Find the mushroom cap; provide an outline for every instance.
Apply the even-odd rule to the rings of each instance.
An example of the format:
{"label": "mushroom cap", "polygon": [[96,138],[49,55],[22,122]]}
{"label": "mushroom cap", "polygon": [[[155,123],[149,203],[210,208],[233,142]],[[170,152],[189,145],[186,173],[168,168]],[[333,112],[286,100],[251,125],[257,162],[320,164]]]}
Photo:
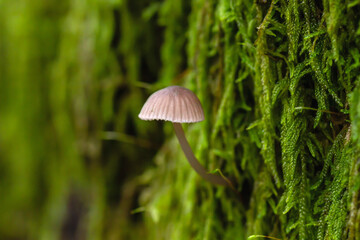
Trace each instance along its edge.
{"label": "mushroom cap", "polygon": [[204,119],[204,115],[202,107],[200,102],[196,95],[191,91],[183,87],[177,86],[171,86],[166,88],[159,90],[154,93],[149,97],[140,111],[139,118],[143,120],[162,120],[180,123],[187,123],[203,121]]}

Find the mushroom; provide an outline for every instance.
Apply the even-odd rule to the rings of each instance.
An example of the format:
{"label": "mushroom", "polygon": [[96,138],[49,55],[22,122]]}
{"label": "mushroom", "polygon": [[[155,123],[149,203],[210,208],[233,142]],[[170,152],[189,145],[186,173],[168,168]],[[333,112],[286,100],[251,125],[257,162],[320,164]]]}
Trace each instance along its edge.
{"label": "mushroom", "polygon": [[140,112],[139,118],[143,120],[163,120],[172,122],[177,138],[188,161],[194,170],[204,179],[214,184],[233,187],[230,181],[221,176],[210,174],[199,162],[196,158],[185,136],[181,123],[190,123],[202,121],[204,120],[204,113],[200,101],[194,93],[188,89],[178,86],[171,86],[160,90],[152,94],[145,103]]}

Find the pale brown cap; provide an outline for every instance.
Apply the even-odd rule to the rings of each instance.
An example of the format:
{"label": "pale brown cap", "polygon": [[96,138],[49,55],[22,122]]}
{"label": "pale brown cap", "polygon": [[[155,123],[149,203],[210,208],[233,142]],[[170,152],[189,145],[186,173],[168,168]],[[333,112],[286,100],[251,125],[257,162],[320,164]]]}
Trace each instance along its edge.
{"label": "pale brown cap", "polygon": [[162,120],[180,123],[186,123],[204,121],[204,115],[202,107],[200,102],[196,95],[191,91],[183,87],[177,86],[171,86],[160,90],[152,94],[145,103],[141,110],[140,114],[138,115],[140,119],[145,120]]}

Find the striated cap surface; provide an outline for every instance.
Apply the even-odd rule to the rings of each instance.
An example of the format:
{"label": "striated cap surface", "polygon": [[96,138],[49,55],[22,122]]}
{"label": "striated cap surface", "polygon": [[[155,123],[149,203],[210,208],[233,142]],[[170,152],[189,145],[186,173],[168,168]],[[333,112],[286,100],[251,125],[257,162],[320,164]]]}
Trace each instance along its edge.
{"label": "striated cap surface", "polygon": [[203,121],[204,119],[204,115],[202,107],[200,102],[196,95],[191,91],[183,87],[177,86],[171,86],[160,90],[152,94],[147,100],[141,110],[140,114],[138,115],[140,119],[145,120],[162,120],[180,123],[187,123]]}

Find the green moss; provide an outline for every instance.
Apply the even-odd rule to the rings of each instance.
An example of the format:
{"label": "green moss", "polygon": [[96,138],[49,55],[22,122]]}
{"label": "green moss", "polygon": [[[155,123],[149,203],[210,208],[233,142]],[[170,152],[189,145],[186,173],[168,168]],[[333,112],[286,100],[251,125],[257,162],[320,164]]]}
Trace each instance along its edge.
{"label": "green moss", "polygon": [[[212,230],[198,228],[192,238],[217,239],[237,232],[238,239],[245,239],[251,235],[265,235],[285,239],[334,239],[355,238],[356,224],[350,224],[349,215],[354,221],[356,213],[350,211],[350,206],[354,207],[354,199],[358,199],[358,193],[348,187],[356,159],[356,148],[351,137],[350,126],[357,131],[356,126],[346,113],[357,104],[357,95],[353,94],[351,103],[347,97],[357,83],[358,69],[352,64],[357,64],[357,56],[352,49],[359,47],[356,30],[359,26],[354,11],[360,6],[354,5],[346,7],[338,1],[308,1],[260,1],[256,3],[249,1],[222,1],[218,3],[210,1],[194,1],[189,24],[188,63],[191,71],[188,86],[197,91],[204,104],[207,118],[198,145],[197,155],[211,169],[220,168],[226,176],[234,176],[240,192],[243,197],[239,199],[224,190],[204,188],[203,183],[198,185],[193,191],[205,191],[205,198],[201,195],[197,196],[195,202],[206,207],[204,211],[198,210],[194,222],[205,220],[211,221]],[[174,213],[170,207],[162,210],[168,213],[154,225],[148,218],[148,227],[156,226],[162,229],[172,224],[176,226],[182,219],[169,223],[168,218]],[[180,214],[183,203],[173,198],[177,207]],[[221,205],[220,209],[212,207],[214,201]],[[209,197],[214,190],[218,199]],[[187,232],[175,239],[187,238]],[[358,118],[355,109],[351,119]],[[306,107],[318,109],[315,113]],[[245,228],[236,226],[240,221]],[[320,110],[338,112],[332,114]],[[234,211],[240,214],[234,219]],[[215,213],[217,221],[212,220]],[[195,136],[188,132],[191,138]]]}
{"label": "green moss", "polygon": [[[360,31],[359,0],[322,0],[253,0],[133,1],[127,0],[51,1],[39,0],[29,2],[0,1],[0,151],[0,239],[69,239],[75,236],[88,239],[227,239],[267,238],[290,239],[360,239],[359,191],[360,187],[359,164],[360,128]],[[183,85],[196,92],[202,102],[206,117],[204,122],[186,126],[186,134],[199,160],[210,171],[218,170],[232,179],[239,194],[203,181],[189,166],[175,138],[170,123],[141,122],[137,117],[143,103],[152,92],[168,85]]]}

